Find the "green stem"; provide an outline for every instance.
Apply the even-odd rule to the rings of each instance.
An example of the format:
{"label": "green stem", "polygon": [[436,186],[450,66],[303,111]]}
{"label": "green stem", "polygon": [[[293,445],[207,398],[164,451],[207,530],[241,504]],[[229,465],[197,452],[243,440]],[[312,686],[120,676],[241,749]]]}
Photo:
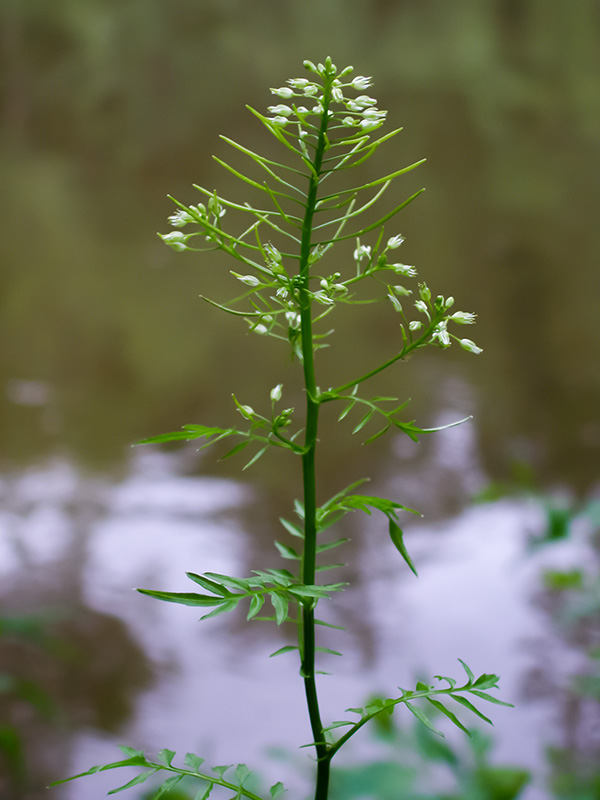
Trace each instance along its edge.
{"label": "green stem", "polygon": [[[305,585],[315,584],[317,523],[315,456],[317,440],[319,403],[317,397],[312,329],[311,298],[309,287],[309,260],[312,242],[313,220],[316,206],[322,160],[326,147],[326,133],[331,84],[326,80],[324,95],[322,120],[311,173],[302,232],[299,273],[300,281],[299,285],[303,363],[307,408],[304,452],[302,456],[305,531],[301,579]],[[321,720],[315,676],[315,626],[313,604],[309,601],[303,605],[300,633],[301,671],[304,679],[309,718],[318,761],[315,800],[327,800],[329,780],[330,759]]]}

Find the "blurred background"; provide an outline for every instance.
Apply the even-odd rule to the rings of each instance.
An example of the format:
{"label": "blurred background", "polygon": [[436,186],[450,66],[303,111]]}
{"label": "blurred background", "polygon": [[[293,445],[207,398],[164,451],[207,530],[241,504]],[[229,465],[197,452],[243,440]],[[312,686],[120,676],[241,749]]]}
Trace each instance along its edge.
{"label": "blurred background", "polygon": [[[311,762],[294,749],[310,739],[294,656],[267,659],[293,632],[223,618],[198,625],[193,609],[166,606],[131,592],[135,586],[189,591],[185,570],[247,574],[250,569],[282,565],[272,543],[298,492],[298,464],[277,452],[240,476],[241,462],[191,447],[131,449],[136,440],[192,423],[227,425],[236,421],[230,393],[260,409],[272,386],[282,381],[287,406],[304,403],[286,346],[246,334],[247,326],[201,303],[201,293],[223,301],[237,291],[223,258],[170,252],[154,234],[169,231],[170,193],[186,204],[201,200],[192,183],[244,200],[244,188],[210,158],[232,156],[218,134],[278,154],[244,104],[263,110],[274,101],[267,89],[304,74],[302,59],[332,60],[375,79],[371,93],[402,133],[363,169],[364,181],[426,157],[426,164],[398,180],[386,199],[386,209],[426,185],[428,191],[398,216],[393,232],[405,235],[401,260],[416,266],[435,294],[454,295],[457,309],[478,313],[477,327],[463,330],[485,350],[482,356],[432,349],[384,376],[372,389],[412,400],[407,413],[425,428],[473,414],[473,421],[414,443],[393,434],[365,448],[332,413],[322,417],[321,500],[358,478],[371,476],[370,489],[422,510],[423,520],[406,520],[406,537],[421,576],[418,583],[394,554],[382,520],[348,519],[347,569],[333,575],[354,584],[331,612],[331,621],[348,627],[321,642],[345,653],[344,659],[324,658],[323,703],[332,720],[378,691],[390,697],[398,686],[435,673],[458,675],[460,656],[478,672],[500,672],[502,695],[516,710],[494,709],[494,738],[435,746],[398,716],[385,765],[368,772],[380,752],[367,734],[338,772],[339,797],[404,797],[600,798],[600,542],[600,328],[598,321],[600,286],[600,7],[595,0],[200,0],[4,0],[0,7],[0,796],[9,800],[101,798],[119,779],[103,776],[46,791],[48,781],[118,757],[115,744],[191,750],[218,764],[245,760],[266,779],[300,787]],[[367,307],[334,320],[338,336],[317,364],[323,386],[338,383],[396,353],[396,315]],[[347,270],[349,250],[331,268]]]}

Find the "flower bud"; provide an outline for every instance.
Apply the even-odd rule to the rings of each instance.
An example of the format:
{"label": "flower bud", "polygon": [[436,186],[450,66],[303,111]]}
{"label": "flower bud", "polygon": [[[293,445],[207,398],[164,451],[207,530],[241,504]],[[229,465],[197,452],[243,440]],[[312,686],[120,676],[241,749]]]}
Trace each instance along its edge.
{"label": "flower bud", "polygon": [[479,354],[484,351],[476,345],[472,340],[468,339],[461,339],[460,342],[461,347],[467,351],[475,354]]}
{"label": "flower bud", "polygon": [[271,93],[276,95],[284,99],[289,99],[294,96],[294,91],[289,87],[281,87],[276,89],[272,88],[270,89]]}
{"label": "flower bud", "polygon": [[270,398],[272,402],[276,402],[280,400],[282,395],[282,384],[279,384],[273,388],[270,393]]}
{"label": "flower bud", "polygon": [[230,271],[232,275],[244,284],[252,287],[256,287],[260,285],[260,280],[256,276],[250,275],[241,275],[233,271]]}
{"label": "flower bud", "polygon": [[431,290],[427,287],[426,283],[420,283],[419,286],[419,292],[422,300],[428,303],[431,299]]}

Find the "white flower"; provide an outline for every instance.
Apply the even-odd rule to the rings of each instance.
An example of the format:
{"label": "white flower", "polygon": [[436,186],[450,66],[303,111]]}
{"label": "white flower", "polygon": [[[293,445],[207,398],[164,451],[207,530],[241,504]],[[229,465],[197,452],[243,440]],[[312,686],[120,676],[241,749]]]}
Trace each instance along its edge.
{"label": "white flower", "polygon": [[308,97],[313,97],[318,94],[319,88],[317,85],[313,84],[308,84],[304,89],[304,95]]}
{"label": "white flower", "polygon": [[400,234],[392,237],[388,240],[387,244],[387,248],[391,249],[395,249],[399,247],[404,241],[404,237]]}
{"label": "white flower", "polygon": [[294,329],[298,329],[301,323],[301,319],[300,314],[294,311],[285,312],[285,317],[288,323],[289,327]]}
{"label": "white flower", "polygon": [[410,296],[412,293],[412,291],[400,285],[394,285],[393,288],[395,294],[405,296]]}
{"label": "white flower", "polygon": [[474,324],[476,317],[475,313],[457,311],[448,318],[459,324]]}
{"label": "white flower", "polygon": [[362,245],[358,245],[354,252],[353,256],[355,260],[359,262],[365,257],[370,257],[372,248],[370,246]]}
{"label": "white flower", "polygon": [[375,98],[370,97],[366,95],[361,95],[354,99],[354,103],[358,105],[360,108],[364,108],[368,106],[374,106],[377,102]]}
{"label": "white flower", "polygon": [[317,103],[312,109],[312,113],[320,115],[323,113],[323,106],[319,103]]}
{"label": "white flower", "polygon": [[160,238],[169,246],[174,250],[179,252],[187,249],[186,241],[189,237],[179,231],[175,231],[164,235],[159,234]]}
{"label": "white flower", "polygon": [[362,115],[364,119],[377,120],[382,120],[388,113],[385,111],[374,108],[367,108],[362,111]]}
{"label": "white flower", "polygon": [[270,121],[275,125],[278,127],[284,127],[289,121],[286,117],[282,116],[276,116],[270,119]]}
{"label": "white flower", "polygon": [[276,89],[272,88],[270,89],[271,93],[276,95],[284,99],[289,99],[294,96],[294,92],[291,88],[287,87],[281,87]]}
{"label": "white flower", "polygon": [[332,99],[334,102],[341,103],[343,102],[344,98],[342,90],[336,87],[335,87],[333,88],[332,89]]}
{"label": "white flower", "polygon": [[259,323],[252,328],[253,331],[261,335],[265,335],[268,331],[267,327],[264,325]]}
{"label": "white flower", "polygon": [[273,388],[270,393],[270,398],[272,402],[276,402],[280,400],[282,395],[282,390],[283,384],[279,384]]}
{"label": "white flower", "polygon": [[273,114],[288,117],[292,114],[292,109],[288,106],[284,104],[279,104],[275,106],[269,106],[268,111]]}
{"label": "white flower", "polygon": [[479,354],[484,351],[476,345],[472,340],[468,339],[461,339],[460,342],[461,347],[467,351],[475,354]]}
{"label": "white flower", "polygon": [[260,285],[260,281],[256,276],[250,275],[241,275],[235,272],[231,271],[231,274],[244,284],[252,287],[256,287]]}
{"label": "white flower", "polygon": [[415,306],[417,310],[428,315],[428,310],[427,306],[425,302],[421,300],[419,300],[415,302]]}
{"label": "white flower", "polygon": [[194,217],[187,211],[180,209],[167,218],[173,227],[183,227],[187,224],[195,221]]}
{"label": "white flower", "polygon": [[289,79],[287,82],[290,86],[296,89],[303,89],[310,83],[307,79],[301,78],[303,79],[297,78],[299,79]]}
{"label": "white flower", "polygon": [[354,118],[350,117],[344,117],[342,120],[342,125],[349,127],[354,125],[356,123],[355,122]]}
{"label": "white flower", "polygon": [[408,277],[415,277],[417,274],[416,267],[397,263],[389,265],[396,274],[402,275]]}
{"label": "white flower", "polygon": [[313,299],[320,303],[324,305],[333,305],[334,301],[324,290],[319,290],[312,294]]}
{"label": "white flower", "polygon": [[444,320],[438,324],[434,330],[432,337],[432,341],[437,338],[439,342],[442,347],[449,347],[451,343],[449,335],[446,329],[446,321]]}
{"label": "white flower", "polygon": [[366,131],[372,130],[380,126],[381,122],[377,120],[363,119],[360,124],[362,129]]}
{"label": "white flower", "polygon": [[371,77],[360,76],[356,76],[351,83],[352,88],[356,90],[364,90],[368,88],[372,85]]}
{"label": "white flower", "polygon": [[411,321],[409,324],[409,330],[411,331],[415,331],[419,330],[422,326],[422,322],[420,321],[414,320],[416,321]]}

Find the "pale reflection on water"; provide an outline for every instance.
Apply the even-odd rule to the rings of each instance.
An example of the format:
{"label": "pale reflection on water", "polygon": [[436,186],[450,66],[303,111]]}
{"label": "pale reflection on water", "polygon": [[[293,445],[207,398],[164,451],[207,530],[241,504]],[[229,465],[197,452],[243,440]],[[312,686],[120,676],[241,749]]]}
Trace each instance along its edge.
{"label": "pale reflection on water", "polygon": [[[274,783],[287,768],[265,757],[271,745],[293,750],[310,739],[301,684],[293,653],[269,660],[268,654],[290,640],[291,631],[255,623],[244,628],[242,615],[199,622],[197,610],[153,600],[131,591],[137,587],[193,592],[185,571],[245,574],[253,542],[239,522],[255,500],[248,486],[229,480],[185,475],[185,457],[136,450],[128,473],[120,482],[84,477],[64,461],[52,461],[46,467],[3,476],[0,557],[4,607],[8,613],[58,609],[66,618],[77,607],[98,618],[120,620],[130,641],[123,647],[144,653],[138,681],[122,669],[112,674],[115,692],[122,676],[131,700],[130,712],[111,725],[95,726],[91,715],[70,732],[50,729],[55,759],[49,769],[52,778],[117,758],[116,744],[125,743],[154,751],[163,747],[200,753],[210,763],[248,762]],[[478,673],[493,671],[501,674],[501,696],[517,705],[516,710],[492,707],[496,738],[495,761],[543,769],[544,748],[561,734],[553,703],[534,702],[523,693],[524,678],[550,646],[556,669],[567,672],[575,666],[573,653],[553,638],[546,614],[532,603],[544,563],[567,567],[585,562],[592,555],[583,529],[569,541],[525,559],[529,535],[545,526],[541,505],[523,500],[508,500],[471,508],[450,519],[431,523],[416,518],[405,526],[406,541],[420,572],[419,580],[409,573],[387,540],[381,519],[360,519],[358,558],[351,568],[356,588],[336,598],[334,610],[323,611],[326,620],[347,625],[348,631],[318,631],[321,642],[345,653],[344,658],[323,657],[323,668],[336,674],[319,680],[325,718],[338,720],[346,707],[360,705],[373,691],[392,696],[398,686],[409,687],[417,677],[444,674],[460,677],[459,656]],[[443,437],[455,455],[454,468],[473,481],[476,472],[467,426],[440,434],[437,468],[444,470]],[[118,783],[106,774],[52,792],[55,798],[101,797]],[[98,641],[87,641],[97,660],[111,645],[111,629],[100,628]],[[351,750],[354,755],[370,751],[364,733]],[[533,785],[523,797],[545,797]],[[43,752],[45,743],[32,736],[31,741]],[[90,705],[105,701],[92,695]],[[275,551],[270,566],[279,564]],[[303,786],[298,776],[290,784]]]}

